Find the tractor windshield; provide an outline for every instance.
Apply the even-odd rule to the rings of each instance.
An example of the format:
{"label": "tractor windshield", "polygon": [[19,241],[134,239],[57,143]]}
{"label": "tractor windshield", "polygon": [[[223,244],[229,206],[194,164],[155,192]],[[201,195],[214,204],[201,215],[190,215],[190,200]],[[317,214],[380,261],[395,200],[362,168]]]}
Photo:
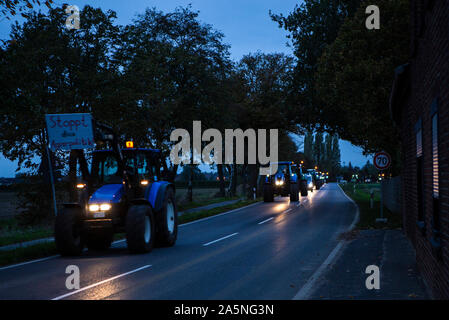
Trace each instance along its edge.
{"label": "tractor windshield", "polygon": [[[124,170],[126,170],[130,178],[135,178],[139,181],[144,180],[155,181],[159,175],[159,169],[156,165],[156,162],[152,153],[144,150],[123,150],[124,164]],[[96,181],[103,184],[107,184],[122,183],[123,179],[123,170],[119,170],[119,165],[117,157],[115,153],[111,151],[101,151],[99,152],[95,152],[92,164],[92,174]]]}
{"label": "tractor windshield", "polygon": [[96,181],[102,183],[108,184],[115,183],[121,183],[123,179],[123,174],[119,168],[118,160],[115,154],[111,151],[112,152],[95,152],[92,164],[92,174]]}
{"label": "tractor windshield", "polygon": [[281,173],[285,175],[289,175],[289,165],[287,164],[278,164],[278,168],[277,173]]}

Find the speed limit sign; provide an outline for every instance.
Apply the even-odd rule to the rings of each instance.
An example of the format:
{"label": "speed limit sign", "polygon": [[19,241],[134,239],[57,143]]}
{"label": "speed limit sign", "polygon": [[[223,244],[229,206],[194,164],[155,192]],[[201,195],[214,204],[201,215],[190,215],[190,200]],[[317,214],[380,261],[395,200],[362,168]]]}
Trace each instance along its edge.
{"label": "speed limit sign", "polygon": [[380,170],[384,170],[388,169],[391,164],[391,158],[389,154],[384,151],[383,151],[376,153],[373,160],[374,164],[375,167]]}

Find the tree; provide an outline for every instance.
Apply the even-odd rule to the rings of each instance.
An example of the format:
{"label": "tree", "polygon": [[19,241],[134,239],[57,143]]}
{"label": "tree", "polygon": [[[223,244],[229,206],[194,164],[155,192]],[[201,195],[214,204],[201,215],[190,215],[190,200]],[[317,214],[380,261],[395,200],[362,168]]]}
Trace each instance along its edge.
{"label": "tree", "polygon": [[312,128],[320,125],[321,121],[320,106],[317,102],[317,97],[314,89],[316,84],[315,73],[317,69],[317,63],[327,45],[331,44],[337,36],[340,27],[345,19],[353,15],[360,3],[360,0],[305,0],[301,5],[297,5],[293,11],[286,17],[281,14],[277,15],[270,12],[271,19],[278,23],[279,27],[284,29],[290,33],[287,38],[291,39],[296,58],[296,63],[292,85],[289,94],[289,99],[296,108],[297,122],[308,128]]}
{"label": "tree", "polygon": [[44,114],[49,113],[80,112],[92,112],[95,117],[104,118],[105,114],[117,115],[108,104],[106,96],[113,90],[109,90],[114,74],[114,68],[111,67],[110,54],[111,43],[117,29],[112,25],[116,14],[111,11],[105,13],[98,9],[87,6],[82,10],[83,22],[80,30],[67,30],[64,24],[66,18],[64,10],[58,8],[50,10],[48,16],[40,13],[31,13],[23,25],[15,24],[11,32],[11,40],[1,48],[0,58],[1,90],[2,100],[0,122],[2,129],[0,133],[0,151],[9,160],[18,160],[20,166],[36,169],[32,161],[36,156],[42,156],[46,139],[44,131]]}
{"label": "tree", "polygon": [[313,145],[314,165],[321,169],[322,169],[322,166],[324,158],[324,150],[323,135],[320,131],[315,134],[315,139]]}
{"label": "tree", "polygon": [[[135,128],[133,135],[140,145],[147,145],[161,149],[164,157],[168,158],[171,145],[170,134],[175,128],[182,128],[192,132],[192,120],[201,120],[204,127],[213,127],[223,113],[223,104],[227,99],[222,87],[228,76],[230,69],[228,46],[222,43],[223,34],[213,29],[210,25],[201,23],[197,18],[199,13],[187,8],[176,8],[174,12],[164,13],[155,9],[148,9],[136,18],[133,24],[123,28],[121,35],[121,47],[114,56],[120,65],[129,103],[139,109],[139,117],[128,125]],[[170,168],[173,178],[177,170],[177,165],[172,165]],[[163,164],[167,171],[168,166],[165,160]]]}
{"label": "tree", "polygon": [[380,9],[382,18],[380,30],[367,30],[365,26],[365,9],[369,2],[364,1],[353,18],[347,19],[341,28],[337,38],[325,51],[319,62],[316,77],[316,93],[320,98],[320,108],[323,125],[333,128],[342,139],[349,140],[355,145],[362,147],[367,154],[384,149],[395,155],[399,144],[396,131],[390,119],[389,108],[389,96],[394,76],[393,72],[394,68],[408,60],[409,44],[409,33],[408,0],[382,0],[377,3]]}
{"label": "tree", "polygon": [[[232,78],[233,85],[232,90],[232,104],[229,110],[234,116],[232,120],[233,126],[245,130],[250,128],[263,129],[275,129],[282,128],[279,133],[279,138],[285,139],[286,143],[283,147],[286,153],[285,156],[292,152],[292,142],[290,138],[286,136],[288,132],[298,133],[298,128],[292,115],[293,111],[291,107],[286,100],[287,91],[292,79],[292,72],[294,64],[293,58],[284,54],[280,53],[265,54],[259,52],[251,54],[245,55],[235,67],[235,72]],[[242,172],[243,176],[248,177],[248,193],[252,193],[252,189],[257,186],[258,174],[258,165],[244,165]],[[235,182],[236,176],[231,175],[231,186],[235,186]],[[234,169],[234,173],[238,170]]]}
{"label": "tree", "polygon": [[[19,168],[23,167],[31,169],[34,174],[39,165],[33,162],[36,157],[43,159],[47,142],[45,131],[44,115],[48,113],[90,112],[97,118],[103,119],[108,113],[113,114],[119,122],[120,110],[112,110],[108,102],[116,74],[110,59],[112,45],[117,29],[113,24],[115,13],[111,11],[106,12],[87,6],[82,10],[83,22],[79,30],[68,30],[65,26],[66,13],[60,8],[51,9],[47,15],[40,13],[30,13],[23,25],[15,24],[12,28],[10,40],[1,47],[0,58],[0,74],[2,103],[0,107],[0,152],[9,160],[18,160]],[[70,176],[76,179],[76,161],[72,161],[76,153],[71,152],[69,164]],[[39,197],[45,197],[51,194],[47,189],[48,185],[44,184],[43,188],[37,188],[44,193]],[[67,154],[59,152],[56,158],[65,158]]]}
{"label": "tree", "polygon": [[334,176],[338,173],[340,168],[341,154],[339,144],[339,138],[337,135],[333,135],[332,138],[332,154],[330,166],[330,175]]}
{"label": "tree", "polygon": [[182,169],[181,173],[177,177],[179,181],[187,182],[190,181],[190,177],[192,176],[192,180],[197,181],[202,180],[206,180],[204,173],[197,167],[199,166],[183,166]]}
{"label": "tree", "polygon": [[[22,0],[24,1],[16,0],[0,0],[0,11],[6,18],[6,19],[10,20],[10,17],[14,16],[20,12],[23,17],[28,18],[28,14],[24,11],[28,11],[36,6],[40,6],[41,4],[39,0]],[[47,0],[45,1],[41,0],[47,7],[51,9],[53,2],[52,0]]]}
{"label": "tree", "polygon": [[306,166],[309,165],[309,166],[313,165],[314,160],[313,149],[313,138],[314,140],[313,132],[311,131],[307,131],[304,138],[304,156],[306,160]]}

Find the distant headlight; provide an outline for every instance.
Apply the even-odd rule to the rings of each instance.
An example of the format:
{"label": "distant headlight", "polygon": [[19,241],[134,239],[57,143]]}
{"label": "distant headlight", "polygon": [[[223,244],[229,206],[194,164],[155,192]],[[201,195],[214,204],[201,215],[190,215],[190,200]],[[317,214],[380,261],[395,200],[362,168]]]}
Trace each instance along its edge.
{"label": "distant headlight", "polygon": [[100,211],[107,211],[111,209],[111,205],[107,203],[103,203],[105,204],[93,204],[89,206],[89,211],[93,212]]}
{"label": "distant headlight", "polygon": [[280,181],[276,181],[275,184],[279,186],[279,185],[283,185],[284,183],[281,179]]}

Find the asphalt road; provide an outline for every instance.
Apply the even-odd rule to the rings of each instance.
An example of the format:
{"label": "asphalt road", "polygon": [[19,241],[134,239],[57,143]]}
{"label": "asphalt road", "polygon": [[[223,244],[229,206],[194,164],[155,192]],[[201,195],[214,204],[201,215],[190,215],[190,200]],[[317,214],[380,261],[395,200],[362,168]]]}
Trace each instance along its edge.
{"label": "asphalt road", "polygon": [[[290,203],[288,198],[277,198],[274,203],[260,203],[225,214],[181,225],[176,246],[169,248],[156,248],[150,254],[134,255],[128,253],[125,241],[117,243],[108,251],[100,253],[87,251],[80,257],[74,258],[52,257],[41,261],[0,269],[0,299],[212,299],[292,299],[337,245],[337,235],[351,226],[357,210],[336,184],[327,184],[320,190],[300,198],[300,203]],[[70,290],[66,289],[66,267],[74,264],[80,269],[80,290]]]}

